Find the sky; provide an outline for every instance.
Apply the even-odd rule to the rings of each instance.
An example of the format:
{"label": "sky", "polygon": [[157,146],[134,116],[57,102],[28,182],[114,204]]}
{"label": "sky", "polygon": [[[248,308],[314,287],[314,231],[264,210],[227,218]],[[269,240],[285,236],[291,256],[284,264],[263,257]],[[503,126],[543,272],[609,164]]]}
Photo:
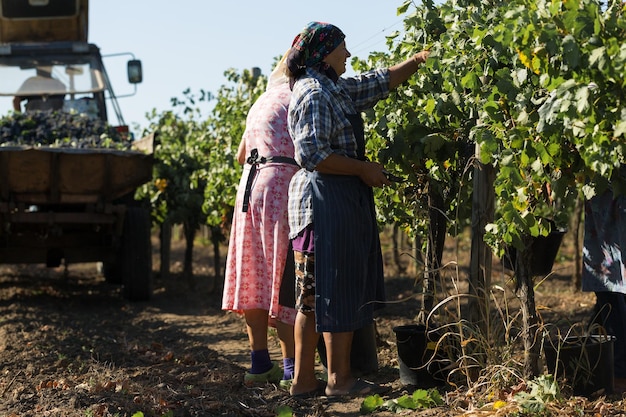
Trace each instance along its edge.
{"label": "sky", "polygon": [[[202,89],[214,93],[227,82],[223,72],[232,67],[238,72],[258,66],[266,76],[271,72],[275,57],[283,54],[290,46],[293,39],[307,23],[314,20],[328,22],[338,26],[346,35],[346,45],[354,57],[365,58],[373,51],[387,52],[385,37],[403,29],[403,17],[395,13],[404,0],[320,0],[313,2],[305,2],[278,0],[176,0],[91,0],[89,8],[89,42],[98,45],[103,55],[131,53],[142,62],[144,77],[134,96],[118,99],[125,121],[136,135],[148,124],[147,113],[154,109],[160,112],[171,109],[171,97],[183,98],[183,91],[189,87],[193,93]],[[109,59],[107,69],[117,95],[133,94],[133,87],[127,83],[125,76],[126,61],[133,56],[120,55]],[[346,75],[354,74],[349,68]]]}

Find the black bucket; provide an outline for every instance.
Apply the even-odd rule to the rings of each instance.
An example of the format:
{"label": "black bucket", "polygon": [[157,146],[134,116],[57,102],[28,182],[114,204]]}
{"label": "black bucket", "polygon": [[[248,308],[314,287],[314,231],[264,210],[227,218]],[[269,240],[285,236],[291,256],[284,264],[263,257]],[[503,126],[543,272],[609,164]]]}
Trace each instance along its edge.
{"label": "black bucket", "polygon": [[442,369],[441,363],[436,361],[429,362],[434,355],[437,360],[435,348],[438,336],[430,336],[425,326],[421,325],[403,325],[392,328],[396,336],[398,356],[400,380],[403,385],[408,385],[423,388],[430,388],[444,385],[446,380],[445,375]]}
{"label": "black bucket", "polygon": [[[374,322],[357,330],[354,333],[350,358],[351,360],[351,371],[354,376],[358,377],[374,373],[378,371],[378,362],[376,338],[376,332],[375,323]],[[321,363],[326,369],[327,365],[327,359],[325,346],[323,338],[320,337],[317,348]]]}
{"label": "black bucket", "polygon": [[[531,249],[532,251],[532,274],[535,276],[545,276],[551,272],[563,238],[567,230],[565,229],[552,230],[547,236],[538,236],[533,238]],[[504,267],[510,270],[514,271],[517,254],[516,248],[507,248],[503,259]]]}
{"label": "black bucket", "polygon": [[589,335],[587,336],[572,336],[559,341],[549,341],[544,344],[544,349],[547,369],[553,374],[557,373],[557,377],[565,377],[572,388],[574,395],[587,396],[598,392],[606,394],[613,392],[614,376],[614,343],[615,337],[604,335]]}

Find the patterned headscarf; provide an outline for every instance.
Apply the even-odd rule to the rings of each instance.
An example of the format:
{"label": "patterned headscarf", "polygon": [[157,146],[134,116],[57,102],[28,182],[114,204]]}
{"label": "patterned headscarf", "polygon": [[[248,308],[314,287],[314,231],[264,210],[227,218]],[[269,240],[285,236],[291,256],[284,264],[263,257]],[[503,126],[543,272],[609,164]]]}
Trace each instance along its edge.
{"label": "patterned headscarf", "polygon": [[310,22],[294,39],[292,45],[287,61],[287,65],[293,76],[297,77],[304,72],[306,68],[315,66],[321,63],[323,59],[339,46],[345,39],[344,33],[338,28],[331,24],[320,22]]}

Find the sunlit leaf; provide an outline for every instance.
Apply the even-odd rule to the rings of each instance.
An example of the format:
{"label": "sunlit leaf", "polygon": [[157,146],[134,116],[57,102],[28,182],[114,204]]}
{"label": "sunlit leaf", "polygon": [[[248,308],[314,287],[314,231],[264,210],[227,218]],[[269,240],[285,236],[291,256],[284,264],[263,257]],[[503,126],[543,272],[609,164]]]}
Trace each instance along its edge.
{"label": "sunlit leaf", "polygon": [[368,396],[363,400],[360,408],[362,413],[367,414],[371,413],[383,404],[382,398],[377,394]]}
{"label": "sunlit leaf", "polygon": [[507,404],[505,401],[499,400],[493,404],[493,408],[494,410],[498,410],[505,407]]}
{"label": "sunlit leaf", "polygon": [[293,415],[293,410],[288,406],[280,406],[275,409],[276,417],[292,417]]}

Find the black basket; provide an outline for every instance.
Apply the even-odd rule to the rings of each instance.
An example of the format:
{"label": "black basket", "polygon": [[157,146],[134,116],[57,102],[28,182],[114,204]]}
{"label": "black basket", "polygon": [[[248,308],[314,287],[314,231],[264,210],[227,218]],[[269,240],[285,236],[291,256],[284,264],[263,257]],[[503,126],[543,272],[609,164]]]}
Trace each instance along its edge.
{"label": "black basket", "polygon": [[568,383],[572,388],[574,395],[588,396],[598,392],[608,394],[613,391],[614,377],[614,336],[606,335],[588,335],[586,336],[572,336],[559,340],[548,341],[544,343],[544,350],[547,368],[550,373],[555,374],[559,377],[565,377]]}
{"label": "black basket", "polygon": [[393,328],[396,337],[398,356],[400,379],[402,384],[412,386],[423,388],[430,388],[445,385],[447,378],[447,372],[444,368],[444,359],[436,350],[434,346],[439,338],[437,332],[431,332],[427,331],[426,326],[414,324],[416,325],[407,325],[397,326]]}
{"label": "black basket", "polygon": [[[560,246],[567,229],[558,229],[552,231],[546,236],[542,236],[534,237],[531,248],[532,252],[532,274],[536,276],[539,275],[546,275],[551,272]],[[516,248],[506,248],[503,260],[503,264],[505,268],[514,271],[516,262],[517,252]]]}

